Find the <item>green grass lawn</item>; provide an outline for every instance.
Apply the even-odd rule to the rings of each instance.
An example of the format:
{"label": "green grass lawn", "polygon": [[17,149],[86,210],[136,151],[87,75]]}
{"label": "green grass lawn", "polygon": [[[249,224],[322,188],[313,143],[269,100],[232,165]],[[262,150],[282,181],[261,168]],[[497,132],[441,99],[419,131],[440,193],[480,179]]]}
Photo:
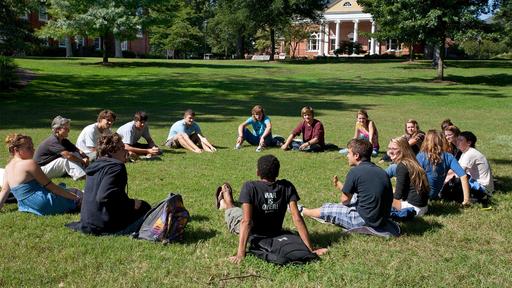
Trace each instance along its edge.
{"label": "green grass lawn", "polygon": [[[83,127],[95,121],[98,112],[105,107],[118,113],[115,129],[130,120],[136,110],[148,111],[151,132],[157,144],[165,141],[171,123],[180,119],[185,108],[194,109],[204,134],[219,148],[217,153],[199,155],[179,150],[166,150],[160,161],[142,161],[127,164],[129,176],[128,195],[155,203],[171,192],[180,192],[193,218],[187,228],[184,242],[165,246],[123,237],[92,237],[69,231],[63,224],[80,219],[78,215],[39,217],[18,212],[15,204],[5,205],[0,214],[0,287],[144,287],[148,286],[171,287],[237,286],[248,287],[512,287],[512,127],[510,123],[512,107],[512,61],[448,62],[447,83],[432,83],[435,73],[426,61],[413,64],[385,61],[359,61],[330,64],[293,64],[221,61],[111,60],[116,64],[105,67],[98,65],[99,59],[15,59],[18,65],[39,74],[28,86],[17,92],[0,92],[0,135],[3,141],[8,133],[19,132],[32,136],[36,145],[49,135],[51,119],[59,114],[72,119],[70,139],[74,142]],[[214,209],[214,190],[227,180],[238,190],[245,180],[256,179],[256,159],[263,154],[272,153],[281,160],[281,177],[292,181],[298,189],[302,204],[311,207],[339,199],[329,181],[335,173],[343,179],[349,169],[346,158],[335,152],[309,154],[271,149],[256,154],[253,147],[245,146],[241,151],[233,150],[237,126],[250,115],[250,109],[256,104],[262,104],[273,121],[274,133],[287,136],[300,119],[300,108],[308,104],[315,109],[316,117],[324,123],[327,142],[342,146],[352,137],[356,110],[366,108],[378,127],[381,147],[386,147],[390,138],[403,134],[403,123],[410,118],[418,120],[422,130],[438,129],[442,119],[449,118],[463,130],[472,130],[478,137],[477,148],[486,155],[499,182],[491,211],[482,211],[478,205],[464,210],[453,204],[434,202],[427,216],[401,225],[404,233],[400,238],[388,240],[357,235],[343,235],[340,228],[306,220],[314,245],[330,247],[330,252],[320,261],[302,266],[277,267],[250,256],[239,267],[225,260],[236,252],[238,238],[226,230],[222,213]],[[80,188],[84,188],[84,182],[64,178],[56,180]],[[0,150],[0,167],[8,162],[8,153],[5,147]],[[284,226],[293,228],[291,218],[287,215]]]}

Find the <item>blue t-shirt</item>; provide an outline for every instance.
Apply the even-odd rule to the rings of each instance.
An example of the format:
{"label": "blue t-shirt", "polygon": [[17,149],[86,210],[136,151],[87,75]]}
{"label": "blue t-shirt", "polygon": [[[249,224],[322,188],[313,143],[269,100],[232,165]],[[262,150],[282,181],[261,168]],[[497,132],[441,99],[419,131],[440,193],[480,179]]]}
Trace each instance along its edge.
{"label": "blue t-shirt", "polygon": [[249,117],[246,121],[245,123],[248,125],[249,124],[251,124],[255,135],[261,137],[263,134],[266,128],[270,123],[271,122],[269,117],[267,116],[265,116],[262,121],[257,121],[252,118],[254,117]]}
{"label": "blue t-shirt", "polygon": [[461,167],[458,162],[452,154],[445,152],[441,155],[442,162],[437,165],[433,167],[429,161],[426,152],[421,152],[417,154],[417,159],[420,165],[426,173],[430,187],[430,192],[429,197],[432,199],[437,199],[438,195],[442,188],[448,171],[451,169],[459,177],[466,175],[464,171]]}
{"label": "blue t-shirt", "polygon": [[199,125],[195,122],[193,122],[191,126],[187,126],[184,119],[174,123],[171,127],[167,139],[170,139],[180,133],[186,133],[187,135],[200,134],[201,132]]}

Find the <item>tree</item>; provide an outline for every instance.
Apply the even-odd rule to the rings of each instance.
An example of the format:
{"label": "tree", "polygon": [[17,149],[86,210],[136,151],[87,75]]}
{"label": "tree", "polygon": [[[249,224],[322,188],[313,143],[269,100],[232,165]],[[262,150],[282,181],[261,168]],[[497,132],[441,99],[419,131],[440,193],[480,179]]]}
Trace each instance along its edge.
{"label": "tree", "polygon": [[20,18],[22,16],[33,10],[37,9],[39,4],[36,0],[2,0],[0,3],[0,54],[12,54],[18,51],[23,51],[27,49],[32,45],[38,43],[37,39],[33,34],[33,30],[27,21]]}
{"label": "tree", "polygon": [[499,2],[498,10],[493,18],[493,22],[500,28],[499,33],[501,37],[503,43],[509,47],[512,47],[512,1],[508,0],[503,0]]}
{"label": "tree", "polygon": [[267,29],[270,34],[271,49],[270,60],[273,61],[276,47],[276,31],[287,25],[292,18],[309,19],[315,21],[322,17],[321,13],[327,4],[328,1],[324,0],[245,0],[246,9],[251,12],[252,18],[256,26]]}
{"label": "tree", "polygon": [[300,43],[305,40],[308,39],[311,33],[310,29],[311,25],[311,21],[303,21],[299,19],[294,19],[296,20],[291,21],[286,25],[280,29],[279,33],[284,37],[285,46],[290,48],[290,52],[291,58],[295,58],[296,51]]}
{"label": "tree", "polygon": [[214,16],[208,20],[207,30],[208,32],[207,37],[208,43],[211,47],[213,53],[224,53],[225,57],[231,54],[235,53],[237,58],[243,58],[245,51],[251,43],[256,33],[256,26],[252,20],[250,11],[246,8],[245,1],[237,0],[217,0],[213,8]]}
{"label": "tree", "polygon": [[[394,30],[400,35],[405,35],[396,38],[404,39],[412,36],[411,32],[415,32],[418,36],[418,40],[422,40],[436,47],[440,47],[440,55],[437,67],[437,80],[443,80],[444,76],[445,42],[447,38],[453,38],[460,37],[469,29],[479,25],[478,15],[488,10],[488,0],[445,0],[441,1],[437,0],[359,0],[358,2],[362,5],[365,12],[371,13],[383,33],[390,33]],[[397,12],[402,16],[395,18]],[[400,22],[406,22],[403,24],[397,24]],[[407,17],[404,19],[399,17]]]}
{"label": "tree", "polygon": [[164,1],[152,8],[149,14],[151,18],[150,31],[150,40],[156,51],[174,50],[179,52],[180,50],[185,55],[189,52],[199,52],[204,49],[205,39],[205,28],[204,26],[209,15],[209,1],[203,0],[173,0],[171,1]]}

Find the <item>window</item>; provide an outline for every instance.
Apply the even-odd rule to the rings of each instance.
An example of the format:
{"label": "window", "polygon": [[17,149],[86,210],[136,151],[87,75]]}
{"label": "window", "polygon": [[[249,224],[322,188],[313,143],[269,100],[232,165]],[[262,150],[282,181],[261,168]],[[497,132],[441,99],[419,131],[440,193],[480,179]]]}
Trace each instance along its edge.
{"label": "window", "polygon": [[94,44],[95,50],[101,50],[101,40],[99,37],[94,39]]}
{"label": "window", "polygon": [[136,37],[139,38],[143,38],[144,34],[143,36],[143,31],[141,26],[137,26],[137,32]]}
{"label": "window", "polygon": [[335,49],[336,45],[336,40],[335,38],[331,38],[330,41],[330,50],[335,50],[336,48]]}
{"label": "window", "polygon": [[386,50],[389,51],[395,51],[399,50],[398,47],[398,40],[396,39],[388,39],[387,43],[386,44]]}
{"label": "window", "polygon": [[127,51],[128,49],[128,42],[126,41],[122,41],[121,44],[121,50],[123,51]]}
{"label": "window", "polygon": [[347,35],[348,41],[353,42],[354,40],[354,33],[350,32],[352,33],[350,33]]}
{"label": "window", "polygon": [[45,6],[41,5],[39,9],[39,20],[41,21],[45,21],[45,23],[48,19],[48,16],[47,11]]}
{"label": "window", "polygon": [[349,2],[345,2],[343,5],[343,7],[350,7],[353,5]]}
{"label": "window", "polygon": [[75,41],[77,45],[82,47],[85,46],[85,38],[81,36],[75,36]]}
{"label": "window", "polygon": [[307,47],[307,51],[318,51],[318,36],[316,33],[312,33],[314,34],[311,34],[309,38],[308,37]]}

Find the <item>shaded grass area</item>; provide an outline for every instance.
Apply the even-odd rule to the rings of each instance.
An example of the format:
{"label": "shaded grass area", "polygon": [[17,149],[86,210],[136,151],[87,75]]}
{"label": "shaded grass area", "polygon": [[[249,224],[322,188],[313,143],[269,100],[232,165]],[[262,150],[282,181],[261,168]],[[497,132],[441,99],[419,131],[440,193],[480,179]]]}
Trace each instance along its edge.
{"label": "shaded grass area", "polygon": [[[153,203],[163,199],[168,192],[180,192],[192,216],[184,242],[165,246],[123,237],[91,237],[69,231],[63,224],[80,219],[78,215],[39,217],[18,212],[13,204],[5,206],[0,213],[2,251],[0,259],[0,287],[32,286],[129,287],[153,286],[186,287],[222,286],[259,287],[340,287],[344,286],[367,287],[397,286],[442,287],[511,287],[512,189],[512,129],[508,122],[512,105],[511,61],[466,61],[448,62],[447,77],[452,84],[432,83],[435,73],[426,61],[413,64],[391,61],[345,61],[338,63],[308,64],[229,61],[115,60],[113,65],[105,67],[97,64],[99,59],[16,59],[22,68],[36,72],[38,76],[23,90],[0,94],[0,137],[15,131],[30,134],[37,144],[49,135],[51,118],[59,114],[72,119],[71,141],[75,141],[81,129],[94,121],[100,109],[109,108],[118,113],[117,127],[130,120],[136,110],[146,110],[150,115],[149,123],[155,142],[163,143],[171,123],[180,119],[183,110],[191,108],[198,112],[197,119],[205,135],[220,148],[218,153],[198,155],[178,150],[166,150],[160,161],[143,161],[127,164],[129,176],[128,194]],[[233,150],[237,126],[249,116],[251,107],[261,103],[272,120],[274,134],[288,135],[298,122],[301,106],[311,105],[326,128],[326,141],[343,147],[353,134],[356,110],[366,108],[379,129],[381,147],[386,147],[388,138],[403,134],[403,122],[409,118],[416,118],[424,131],[438,127],[443,119],[450,118],[463,130],[471,130],[479,137],[477,147],[488,156],[498,183],[492,211],[482,211],[478,206],[464,210],[451,203],[433,202],[428,216],[401,225],[404,235],[397,239],[387,240],[356,235],[347,236],[337,227],[306,220],[313,242],[318,246],[330,246],[330,252],[321,261],[302,266],[277,267],[249,256],[241,266],[229,264],[225,259],[236,251],[238,238],[226,231],[222,213],[215,210],[213,194],[217,186],[228,180],[237,192],[245,180],[256,178],[256,160],[261,155],[247,145],[240,151]],[[311,208],[340,198],[329,182],[334,173],[343,178],[349,169],[345,158],[335,152],[306,154],[269,149],[262,154],[272,153],[281,160],[281,177],[291,180],[298,189],[302,204]],[[84,183],[62,178],[57,180],[83,189]],[[6,149],[0,149],[0,167],[6,164],[8,157]],[[292,220],[287,216],[284,227],[293,229]]]}

